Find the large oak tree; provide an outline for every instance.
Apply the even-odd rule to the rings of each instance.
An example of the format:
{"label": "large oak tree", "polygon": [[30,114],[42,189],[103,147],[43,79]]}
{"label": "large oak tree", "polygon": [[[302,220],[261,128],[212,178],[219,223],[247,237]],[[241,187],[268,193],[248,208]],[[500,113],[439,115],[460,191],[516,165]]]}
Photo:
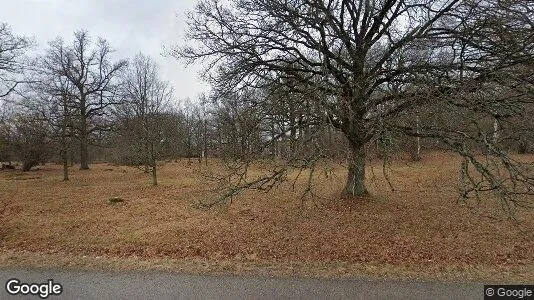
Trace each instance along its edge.
{"label": "large oak tree", "polygon": [[[501,120],[518,114],[532,92],[533,32],[533,6],[524,1],[394,0],[257,0],[233,0],[227,1],[201,0],[189,17],[188,45],[175,48],[174,55],[191,63],[201,61],[206,65],[206,76],[217,90],[234,90],[288,84],[294,93],[316,93],[310,99],[332,125],[343,133],[348,142],[350,153],[348,176],[344,191],[349,197],[367,194],[365,183],[365,146],[385,131],[393,131],[413,136],[435,138],[466,158],[466,162],[482,174],[482,182],[470,181],[476,190],[498,190],[506,195],[531,194],[529,189],[516,190],[519,182],[523,187],[532,185],[533,179],[521,164],[511,159],[489,139],[480,138],[488,131],[476,122],[489,118]],[[488,165],[477,160],[470,143],[482,146],[507,166],[514,191]],[[416,127],[404,120],[418,120],[422,113],[433,121]],[[441,113],[453,116],[448,122],[437,122]],[[454,125],[454,120],[463,121]]]}
{"label": "large oak tree", "polygon": [[117,88],[118,82],[117,77],[127,64],[125,60],[112,61],[112,56],[113,51],[107,41],[100,38],[94,44],[86,31],[81,30],[74,33],[74,40],[71,45],[65,44],[63,40],[59,38],[51,42],[43,63],[46,73],[65,78],[72,87],[71,94],[67,97],[76,105],[77,120],[76,129],[80,144],[80,157],[81,169],[89,169],[88,150],[90,134],[104,128],[95,122],[95,118],[103,116],[110,107],[118,102]]}

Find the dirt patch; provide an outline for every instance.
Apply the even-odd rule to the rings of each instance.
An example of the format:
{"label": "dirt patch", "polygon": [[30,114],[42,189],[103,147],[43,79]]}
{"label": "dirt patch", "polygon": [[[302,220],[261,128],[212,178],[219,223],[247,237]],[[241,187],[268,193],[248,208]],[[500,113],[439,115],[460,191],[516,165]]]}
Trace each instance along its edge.
{"label": "dirt patch", "polygon": [[[372,274],[383,276],[434,276],[461,279],[491,279],[500,276],[504,279],[534,281],[534,212],[518,211],[516,223],[501,220],[497,202],[489,198],[474,209],[467,208],[469,203],[459,202],[456,189],[458,160],[447,154],[434,153],[426,156],[422,162],[395,162],[390,173],[396,191],[391,191],[381,172],[381,163],[370,163],[367,182],[372,196],[357,200],[342,199],[339,195],[346,171],[340,166],[332,166],[328,177],[319,175],[315,183],[316,196],[301,201],[298,187],[294,190],[288,185],[268,194],[250,191],[236,197],[230,206],[206,211],[195,209],[196,203],[211,196],[211,186],[197,171],[206,166],[181,162],[164,164],[159,172],[161,186],[151,187],[149,176],[134,168],[116,167],[113,173],[106,164],[92,166],[92,171],[82,171],[72,168],[70,182],[62,182],[61,166],[49,165],[31,175],[42,177],[34,180],[7,180],[8,174],[0,174],[0,197],[9,197],[17,208],[10,210],[10,217],[2,220],[9,232],[4,233],[0,242],[4,257],[0,265],[38,260],[65,265],[65,258],[86,257],[89,265],[96,264],[94,257],[105,257],[109,260],[131,260],[137,264],[158,266],[161,261],[170,261],[168,268],[175,264],[193,262],[210,266],[207,270],[228,269],[232,272],[242,268],[268,273],[269,266],[291,273],[291,269],[300,274],[321,274],[341,276],[360,273],[370,269]],[[109,206],[110,198],[121,198],[123,202]],[[211,167],[216,167],[217,162],[210,162]]]}

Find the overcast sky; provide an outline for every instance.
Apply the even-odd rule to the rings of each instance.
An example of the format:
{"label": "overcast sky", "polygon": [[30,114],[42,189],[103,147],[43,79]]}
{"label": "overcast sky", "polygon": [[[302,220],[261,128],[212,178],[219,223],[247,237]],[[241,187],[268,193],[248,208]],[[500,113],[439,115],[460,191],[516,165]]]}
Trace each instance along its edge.
{"label": "overcast sky", "polygon": [[115,56],[122,58],[130,58],[140,51],[151,56],[159,63],[162,78],[170,82],[175,88],[175,98],[182,99],[188,97],[194,100],[200,92],[207,91],[207,85],[201,82],[197,75],[199,67],[186,67],[174,58],[162,56],[163,46],[171,46],[183,41],[185,26],[185,16],[187,11],[193,8],[196,1],[192,0],[21,0],[11,1],[3,0],[0,9],[0,22],[7,22],[11,27],[14,34],[34,37],[40,49],[46,48],[48,42],[60,35],[68,44],[73,40],[73,31],[84,28],[88,30],[90,35],[95,39],[99,36],[107,39],[116,51]]}

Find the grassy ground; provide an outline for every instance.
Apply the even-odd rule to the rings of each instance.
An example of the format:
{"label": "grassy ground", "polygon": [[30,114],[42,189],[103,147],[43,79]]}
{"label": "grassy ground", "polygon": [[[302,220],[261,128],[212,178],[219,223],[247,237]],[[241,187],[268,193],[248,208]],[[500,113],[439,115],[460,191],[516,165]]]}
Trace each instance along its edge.
{"label": "grassy ground", "polygon": [[[90,171],[71,170],[71,182],[62,182],[61,166],[49,165],[25,174],[9,171],[0,172],[0,200],[10,203],[3,215],[0,233],[0,267],[26,266],[113,269],[154,269],[177,270],[199,273],[257,273],[278,275],[335,276],[368,275],[375,276],[521,282],[534,282],[534,211],[517,212],[517,222],[500,220],[498,207],[489,199],[473,210],[458,200],[456,187],[458,160],[446,154],[434,153],[426,156],[422,162],[395,162],[391,170],[391,177],[396,190],[392,193],[382,175],[380,163],[370,165],[367,181],[372,197],[351,201],[340,199],[339,192],[342,188],[345,170],[336,165],[328,178],[319,172],[315,183],[317,196],[302,202],[299,191],[286,186],[268,194],[250,191],[238,196],[230,206],[203,211],[195,208],[197,201],[211,197],[210,186],[198,171],[200,165],[184,161],[162,165],[159,175],[160,185],[156,187],[149,186],[150,178],[137,169],[104,164],[94,165]],[[125,200],[111,205],[108,200],[114,196]]]}

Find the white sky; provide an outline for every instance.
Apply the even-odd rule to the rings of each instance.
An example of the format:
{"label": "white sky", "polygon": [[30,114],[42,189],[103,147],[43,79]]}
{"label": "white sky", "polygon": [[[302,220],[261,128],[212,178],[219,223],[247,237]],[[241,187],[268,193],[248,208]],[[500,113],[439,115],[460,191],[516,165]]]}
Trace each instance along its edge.
{"label": "white sky", "polygon": [[199,66],[185,67],[181,62],[172,57],[162,57],[163,46],[169,47],[182,42],[185,31],[185,18],[186,12],[192,9],[197,1],[191,0],[14,0],[0,0],[0,22],[7,22],[11,27],[14,34],[32,37],[38,44],[38,49],[44,49],[48,46],[48,42],[60,36],[69,44],[73,39],[73,32],[78,29],[87,29],[90,35],[95,39],[99,36],[107,39],[116,52],[114,56],[118,58],[131,58],[140,51],[151,56],[159,63],[162,79],[169,81],[174,88],[174,96],[178,99],[184,99],[188,97],[193,100],[197,98],[199,94],[208,90],[207,85],[198,78]]}

